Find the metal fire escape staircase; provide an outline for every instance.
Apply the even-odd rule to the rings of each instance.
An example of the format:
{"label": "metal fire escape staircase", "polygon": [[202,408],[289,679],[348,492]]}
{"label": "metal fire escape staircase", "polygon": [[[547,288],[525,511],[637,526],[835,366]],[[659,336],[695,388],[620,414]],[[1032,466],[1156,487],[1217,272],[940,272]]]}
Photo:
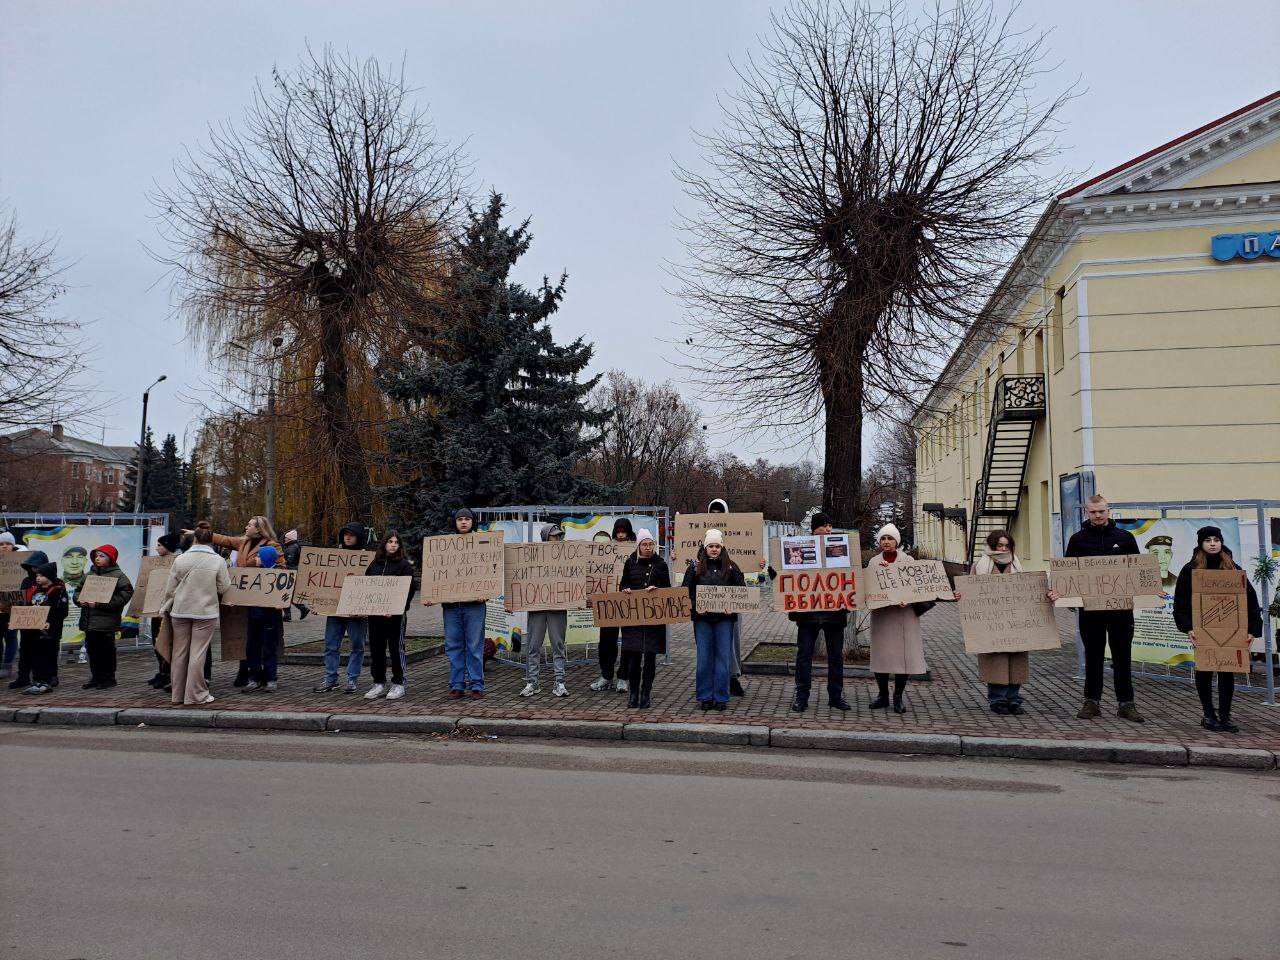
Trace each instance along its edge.
{"label": "metal fire escape staircase", "polygon": [[968,549],[971,564],[980,555],[990,531],[1011,528],[1019,511],[1022,488],[1036,423],[1046,412],[1044,379],[1041,374],[1002,376],[997,382],[993,400],[982,475],[975,488]]}

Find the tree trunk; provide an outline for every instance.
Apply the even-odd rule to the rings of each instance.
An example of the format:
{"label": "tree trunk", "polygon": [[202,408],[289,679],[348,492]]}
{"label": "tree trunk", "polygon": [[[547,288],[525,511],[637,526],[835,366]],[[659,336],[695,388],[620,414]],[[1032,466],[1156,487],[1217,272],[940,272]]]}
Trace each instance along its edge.
{"label": "tree trunk", "polygon": [[320,309],[323,370],[321,381],[320,404],[323,412],[322,427],[335,460],[346,513],[343,522],[358,521],[369,523],[372,519],[372,489],[369,478],[366,454],[352,418],[349,397],[349,370],[345,348],[344,325],[341,307],[329,306]]}
{"label": "tree trunk", "polygon": [[837,527],[856,527],[862,522],[861,509],[863,400],[864,389],[861,362],[861,353],[855,357],[841,358],[830,365],[831,371],[821,376],[825,416],[823,510],[830,515]]}

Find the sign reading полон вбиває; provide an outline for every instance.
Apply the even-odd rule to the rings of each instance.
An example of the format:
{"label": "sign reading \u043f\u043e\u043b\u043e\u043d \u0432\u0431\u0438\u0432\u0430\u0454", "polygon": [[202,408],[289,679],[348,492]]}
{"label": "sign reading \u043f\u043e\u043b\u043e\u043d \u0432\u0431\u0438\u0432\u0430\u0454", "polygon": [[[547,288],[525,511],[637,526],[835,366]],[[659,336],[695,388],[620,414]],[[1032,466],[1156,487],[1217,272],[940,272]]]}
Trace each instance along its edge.
{"label": "sign reading \u043f\u043e\u043b\u043e\u043d \u0432\u0431\u0438\u0432\u0430\u0454", "polygon": [[1214,259],[1221,262],[1226,262],[1239,258],[1250,260],[1265,256],[1280,259],[1280,230],[1277,231],[1214,235],[1211,244],[1211,252]]}

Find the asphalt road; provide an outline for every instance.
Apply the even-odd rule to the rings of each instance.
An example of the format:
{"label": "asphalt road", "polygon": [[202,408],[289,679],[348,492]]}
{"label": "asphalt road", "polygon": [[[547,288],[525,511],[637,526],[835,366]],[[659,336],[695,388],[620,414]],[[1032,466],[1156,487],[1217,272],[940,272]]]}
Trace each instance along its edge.
{"label": "asphalt road", "polygon": [[1073,958],[1267,958],[1280,953],[1275,892],[1280,873],[1280,776],[1249,773],[601,745],[430,741],[346,735],[55,729],[0,725],[0,960],[305,958],[702,958]]}

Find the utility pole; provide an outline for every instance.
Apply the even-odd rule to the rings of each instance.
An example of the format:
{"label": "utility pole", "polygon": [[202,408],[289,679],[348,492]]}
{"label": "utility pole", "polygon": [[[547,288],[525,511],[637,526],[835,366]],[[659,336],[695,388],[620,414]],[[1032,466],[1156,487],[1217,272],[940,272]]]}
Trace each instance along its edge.
{"label": "utility pole", "polygon": [[277,351],[283,344],[283,338],[277,336],[271,340],[272,349],[269,359],[269,383],[267,401],[267,436],[264,515],[273,526],[275,522],[274,511],[276,469],[276,395],[275,391]]}

